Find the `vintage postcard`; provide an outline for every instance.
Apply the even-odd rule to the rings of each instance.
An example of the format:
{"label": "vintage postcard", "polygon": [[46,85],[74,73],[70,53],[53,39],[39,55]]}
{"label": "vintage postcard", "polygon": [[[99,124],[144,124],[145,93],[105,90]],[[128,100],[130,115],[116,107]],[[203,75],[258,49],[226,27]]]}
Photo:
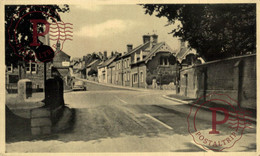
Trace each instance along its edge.
{"label": "vintage postcard", "polygon": [[2,88],[1,97],[3,104],[1,108],[3,116],[1,120],[3,127],[1,133],[2,139],[0,155],[17,155],[28,153],[32,155],[41,154],[98,154],[199,155],[257,155],[257,76],[257,10],[260,4],[256,1],[244,2],[220,3],[204,1],[182,2],[171,0],[159,2],[151,1],[62,1],[58,2],[52,1],[41,2],[31,1],[7,1],[1,1],[1,33],[1,49],[2,63],[1,68]]}

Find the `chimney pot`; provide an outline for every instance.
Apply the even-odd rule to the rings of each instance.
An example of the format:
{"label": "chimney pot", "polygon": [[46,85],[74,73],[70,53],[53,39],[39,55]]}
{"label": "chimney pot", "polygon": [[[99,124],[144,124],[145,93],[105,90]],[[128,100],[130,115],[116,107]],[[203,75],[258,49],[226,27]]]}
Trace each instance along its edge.
{"label": "chimney pot", "polygon": [[143,43],[151,42],[150,41],[151,36],[149,35],[143,35]]}
{"label": "chimney pot", "polygon": [[152,35],[153,43],[157,44],[158,42],[158,35],[154,34]]}
{"label": "chimney pot", "polygon": [[133,49],[133,45],[132,44],[128,44],[127,47],[127,53],[128,53]]}
{"label": "chimney pot", "polygon": [[107,59],[107,51],[104,51],[103,54],[104,54],[104,58]]}

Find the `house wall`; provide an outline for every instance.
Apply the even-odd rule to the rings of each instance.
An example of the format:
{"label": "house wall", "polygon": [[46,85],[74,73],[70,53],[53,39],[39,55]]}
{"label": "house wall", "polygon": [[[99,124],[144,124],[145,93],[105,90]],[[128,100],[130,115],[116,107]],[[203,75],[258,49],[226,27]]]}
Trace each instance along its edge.
{"label": "house wall", "polygon": [[[143,63],[138,65],[132,66],[131,75],[131,84],[129,84],[133,87],[142,88],[147,88],[146,79],[146,73],[147,75],[146,69],[147,69],[145,64]],[[135,75],[137,75],[137,76],[135,79]]]}
{"label": "house wall", "polygon": [[122,59],[120,59],[116,61],[115,69],[116,75],[116,79],[115,84],[119,85],[123,85],[123,77],[122,73],[123,75]]}
{"label": "house wall", "polygon": [[131,58],[130,56],[125,58],[124,58],[121,63],[122,63],[123,72],[122,76],[123,76],[122,80],[123,82],[123,86],[130,86],[131,69],[130,62],[131,64]]}
{"label": "house wall", "polygon": [[108,67],[107,70],[107,83],[108,83],[112,84],[112,80],[113,76],[112,72],[112,68]]}
{"label": "house wall", "polygon": [[[29,79],[32,81],[32,85],[33,89],[43,89],[44,87],[44,75],[43,77],[44,69],[44,63],[37,63],[37,65],[36,72],[34,73],[30,72],[26,72],[25,66],[24,65],[20,66],[20,73],[21,79]],[[13,68],[13,71],[11,72],[6,72],[6,81],[7,89],[10,88],[15,89],[16,91],[17,87],[17,83],[19,79],[19,67],[17,68]],[[50,78],[51,78],[51,71],[50,67],[51,63],[47,63],[46,66],[46,75],[47,79]]]}
{"label": "house wall", "polygon": [[69,56],[63,52],[58,52],[53,59],[53,66],[62,67],[62,62],[67,61],[65,62],[70,62],[70,56]]}
{"label": "house wall", "polygon": [[195,66],[181,70],[180,73],[180,94],[183,95],[194,98],[198,98],[206,95],[212,93],[218,93],[225,94],[238,101],[238,102],[241,107],[248,108],[256,109],[256,55],[249,55],[243,56],[222,60],[209,62],[204,64]]}
{"label": "house wall", "polygon": [[106,83],[107,83],[107,67],[100,67],[102,68],[98,68],[98,78],[99,82]]}
{"label": "house wall", "polygon": [[[160,59],[161,57],[165,57],[169,59],[175,59],[171,57],[173,55],[168,52],[159,52],[151,59],[153,60],[148,61],[147,66],[147,74],[146,81],[150,88],[152,84],[152,80],[155,79],[159,84],[162,83],[162,85],[168,85],[171,83],[175,83],[176,70],[177,66],[174,60],[168,65],[160,65]],[[161,73],[161,76],[158,74]]]}

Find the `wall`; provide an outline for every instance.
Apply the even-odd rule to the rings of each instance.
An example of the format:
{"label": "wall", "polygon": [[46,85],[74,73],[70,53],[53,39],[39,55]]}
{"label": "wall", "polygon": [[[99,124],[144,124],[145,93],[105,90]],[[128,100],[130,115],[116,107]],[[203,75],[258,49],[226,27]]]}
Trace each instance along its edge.
{"label": "wall", "polygon": [[99,68],[98,69],[98,78],[99,82],[106,83],[107,83],[107,67],[101,67]]}
{"label": "wall", "polygon": [[122,73],[123,79],[122,79],[123,81],[123,86],[130,86],[131,69],[130,62],[131,62],[131,58],[130,56],[125,58],[124,58],[122,62],[123,74]]}
{"label": "wall", "polygon": [[115,84],[119,85],[123,85],[122,77],[123,79],[122,74],[123,71],[122,66],[122,60],[121,59],[116,61],[115,69],[116,77],[115,75],[116,79],[115,77],[116,81],[115,79]]}
{"label": "wall", "polygon": [[205,95],[212,93],[220,93],[225,94],[238,101],[241,107],[248,108],[256,109],[256,55],[249,55],[245,56],[240,56],[238,57],[215,61],[205,63],[205,64],[194,66],[181,70],[180,75],[180,94],[183,95],[194,98],[198,98]]}
{"label": "wall", "polygon": [[[163,57],[168,57],[169,60],[172,54],[171,54],[167,52],[158,52],[147,64],[148,71],[147,74],[147,84],[150,85],[151,85],[152,81],[152,79],[156,79],[158,83],[162,82],[162,85],[167,85],[171,83],[171,82],[175,82],[176,68],[176,64],[175,62],[171,62],[170,65],[160,65],[160,58]],[[163,76],[159,76],[158,72],[159,73],[163,74],[161,75]]]}
{"label": "wall", "polygon": [[53,59],[53,66],[58,67],[62,67],[62,62],[66,61],[64,62],[70,62],[70,56],[61,51],[57,53],[56,53],[55,57]]}
{"label": "wall", "polygon": [[[147,88],[146,77],[146,73],[147,75],[146,69],[147,69],[145,64],[143,63],[138,65],[132,66],[131,70],[132,68],[131,73],[131,79],[130,83],[131,82],[130,86],[140,88]],[[135,83],[134,81],[134,75],[137,74],[137,79]],[[142,82],[142,78],[141,71],[143,74],[143,80]]]}

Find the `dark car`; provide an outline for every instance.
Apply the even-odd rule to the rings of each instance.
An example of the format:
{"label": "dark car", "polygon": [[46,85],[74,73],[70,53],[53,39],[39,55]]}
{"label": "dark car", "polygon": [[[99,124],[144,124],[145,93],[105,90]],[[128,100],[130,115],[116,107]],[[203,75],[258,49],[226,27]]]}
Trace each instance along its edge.
{"label": "dark car", "polygon": [[86,87],[84,82],[82,81],[76,81],[73,86],[72,89],[73,90],[81,90],[86,91]]}

